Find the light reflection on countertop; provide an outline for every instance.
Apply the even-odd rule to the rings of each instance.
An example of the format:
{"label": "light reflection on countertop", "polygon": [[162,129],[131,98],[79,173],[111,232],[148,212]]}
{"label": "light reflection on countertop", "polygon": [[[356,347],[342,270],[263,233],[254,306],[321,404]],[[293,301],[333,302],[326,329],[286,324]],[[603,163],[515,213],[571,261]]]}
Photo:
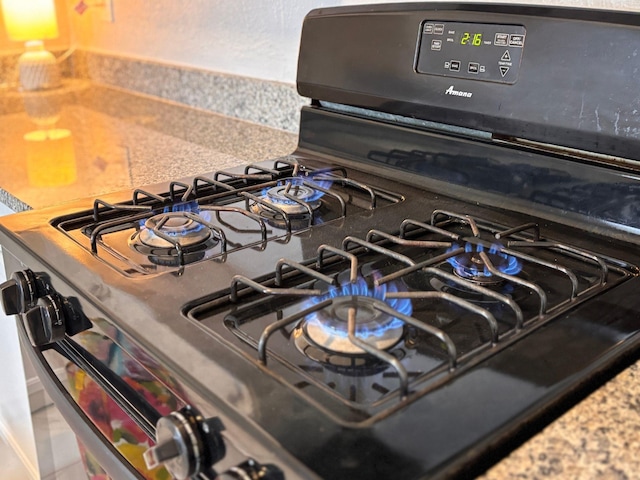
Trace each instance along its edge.
{"label": "light reflection on countertop", "polygon": [[[93,84],[82,80],[68,80],[60,90],[24,93],[0,89],[0,201],[16,211],[32,208],[41,208],[73,200],[180,178],[285,155],[294,151],[297,137],[290,133],[144,96]],[[44,132],[70,132],[65,140],[50,141],[52,136]],[[55,160],[43,158],[40,162],[35,158],[57,150],[61,156]],[[53,168],[52,161],[59,167]]]}

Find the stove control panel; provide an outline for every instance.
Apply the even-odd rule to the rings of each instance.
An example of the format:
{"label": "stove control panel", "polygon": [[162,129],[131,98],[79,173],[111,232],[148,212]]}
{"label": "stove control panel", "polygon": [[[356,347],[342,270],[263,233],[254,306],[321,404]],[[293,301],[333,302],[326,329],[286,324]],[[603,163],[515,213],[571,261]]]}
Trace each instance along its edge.
{"label": "stove control panel", "polygon": [[422,23],[415,69],[418,73],[512,84],[517,81],[520,64],[524,49],[526,34],[525,27],[518,25],[451,22],[428,20]]}

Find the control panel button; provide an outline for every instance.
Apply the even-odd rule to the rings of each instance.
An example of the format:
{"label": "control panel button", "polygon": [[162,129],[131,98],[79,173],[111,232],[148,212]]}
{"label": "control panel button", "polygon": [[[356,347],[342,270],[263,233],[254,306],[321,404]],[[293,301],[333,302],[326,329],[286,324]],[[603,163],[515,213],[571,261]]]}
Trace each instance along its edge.
{"label": "control panel button", "polygon": [[509,46],[516,47],[523,47],[524,45],[524,40],[525,36],[520,34],[511,34],[509,37]]}
{"label": "control panel button", "polygon": [[434,24],[430,23],[426,23],[428,24],[425,24],[423,32],[425,33],[423,34],[433,34],[434,28]]}
{"label": "control panel button", "polygon": [[510,69],[510,67],[505,66],[501,66],[499,67],[502,78],[503,77],[507,74]]}
{"label": "control panel button", "polygon": [[457,60],[453,60],[451,61],[450,62],[450,70],[453,71],[460,71],[461,62]]}
{"label": "control panel button", "polygon": [[509,36],[509,34],[503,33],[496,33],[494,39],[494,45],[497,46],[508,46]]}
{"label": "control panel button", "polygon": [[431,50],[436,51],[440,51],[442,47],[442,40],[437,39],[433,39],[431,43]]}
{"label": "control panel button", "polygon": [[436,35],[443,35],[444,33],[444,28],[445,30],[444,24],[435,24],[434,26],[433,33]]}
{"label": "control panel button", "polygon": [[510,50],[506,50],[501,57],[501,61],[507,62],[511,62],[511,57],[509,51]]}
{"label": "control panel button", "polygon": [[479,71],[480,67],[479,63],[474,62],[470,62],[468,65],[468,72],[470,73],[477,74]]}

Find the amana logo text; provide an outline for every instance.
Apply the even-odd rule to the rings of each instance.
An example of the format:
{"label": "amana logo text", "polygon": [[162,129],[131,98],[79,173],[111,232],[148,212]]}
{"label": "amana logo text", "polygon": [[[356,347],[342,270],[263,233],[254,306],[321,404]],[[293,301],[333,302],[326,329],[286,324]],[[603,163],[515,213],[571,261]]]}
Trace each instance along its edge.
{"label": "amana logo text", "polygon": [[464,97],[472,97],[473,93],[472,92],[468,92],[455,90],[453,85],[452,84],[445,92],[445,94],[450,95]]}

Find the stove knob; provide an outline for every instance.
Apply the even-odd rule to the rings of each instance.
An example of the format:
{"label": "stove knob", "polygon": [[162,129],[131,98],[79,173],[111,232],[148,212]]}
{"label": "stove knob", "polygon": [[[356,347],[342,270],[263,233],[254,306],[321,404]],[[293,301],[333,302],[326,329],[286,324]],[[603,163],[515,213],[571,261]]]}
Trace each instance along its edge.
{"label": "stove knob", "polygon": [[8,281],[0,284],[0,293],[3,309],[6,315],[14,315],[25,312],[34,305],[38,297],[37,281],[36,276],[32,271],[28,269],[22,272],[15,272]]}
{"label": "stove knob", "polygon": [[172,476],[178,479],[185,479],[209,470],[213,465],[224,457],[226,449],[221,433],[225,429],[218,417],[204,419],[199,412],[189,405],[179,410],[159,419],[156,426],[156,445],[145,452],[144,457],[147,467],[151,469],[163,464]]}
{"label": "stove knob", "polygon": [[65,334],[65,316],[63,306],[63,302],[59,295],[53,294],[38,299],[36,306],[28,310],[24,316],[25,326],[31,342],[35,346],[44,346],[62,339]]}
{"label": "stove knob", "polygon": [[251,459],[250,459],[224,472],[215,478],[218,480],[284,480],[284,474],[280,469],[270,464],[263,465],[258,463]]}

